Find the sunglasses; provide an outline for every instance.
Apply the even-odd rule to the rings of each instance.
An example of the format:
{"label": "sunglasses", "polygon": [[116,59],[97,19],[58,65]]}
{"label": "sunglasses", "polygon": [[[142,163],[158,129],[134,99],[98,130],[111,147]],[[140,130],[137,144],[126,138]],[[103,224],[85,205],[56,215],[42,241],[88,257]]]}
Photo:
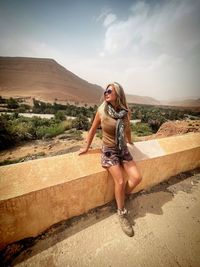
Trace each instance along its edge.
{"label": "sunglasses", "polygon": [[112,93],[112,89],[106,89],[104,92],[104,96],[107,94],[111,94]]}

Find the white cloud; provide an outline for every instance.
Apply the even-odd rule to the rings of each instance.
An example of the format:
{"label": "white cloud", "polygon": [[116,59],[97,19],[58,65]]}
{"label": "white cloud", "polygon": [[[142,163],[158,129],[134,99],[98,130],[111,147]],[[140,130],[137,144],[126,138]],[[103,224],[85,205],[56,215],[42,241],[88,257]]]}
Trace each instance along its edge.
{"label": "white cloud", "polygon": [[101,57],[105,57],[105,53],[104,52],[100,52],[99,55]]}
{"label": "white cloud", "polygon": [[[188,94],[190,89],[192,94],[197,95],[197,84],[198,77],[197,72],[194,68],[200,65],[195,58],[199,58],[200,50],[200,32],[199,28],[200,22],[200,18],[199,14],[200,8],[200,3],[194,0],[190,1],[184,0],[171,1],[165,2],[161,2],[153,6],[143,1],[136,2],[131,8],[131,15],[124,20],[116,20],[110,25],[106,29],[103,49],[108,60],[112,60],[116,63],[112,70],[114,74],[120,71],[119,77],[129,92],[145,95],[151,95],[159,99]],[[123,68],[117,64],[119,58],[123,58]],[[195,66],[191,65],[195,60]],[[188,61],[188,57],[193,59]]]}
{"label": "white cloud", "polygon": [[[115,52],[136,46],[143,48],[143,46],[149,43],[155,43],[159,46],[162,46],[162,50],[170,50],[170,52],[178,52],[179,49],[183,50],[189,47],[193,44],[195,45],[200,42],[199,22],[200,22],[198,10],[195,5],[192,5],[192,2],[196,3],[196,1],[188,2],[189,1],[170,1],[162,5],[157,5],[153,8],[144,2],[139,2],[132,6],[132,15],[125,20],[117,21],[107,28],[105,35],[104,49],[108,52],[112,53]],[[181,48],[177,46],[181,44]]]}
{"label": "white cloud", "polygon": [[141,14],[143,15],[147,13],[149,9],[149,6],[146,2],[142,1],[138,1],[140,2],[136,2],[130,9],[135,16],[141,15]]}
{"label": "white cloud", "polygon": [[[160,99],[165,99],[180,96],[194,95],[199,96],[200,43],[200,27],[200,1],[194,0],[171,0],[154,2],[156,1],[139,1],[130,7],[129,14],[125,18],[125,10],[123,10],[123,19],[120,18],[120,12],[115,14],[111,9],[106,7],[101,10],[100,15],[96,18],[93,17],[93,21],[98,22],[103,26],[97,36],[93,52],[91,44],[91,53],[85,53],[86,43],[81,42],[76,51],[74,47],[70,47],[69,40],[73,43],[73,35],[68,34],[67,39],[58,38],[58,47],[64,50],[60,50],[49,43],[50,38],[46,41],[39,39],[33,39],[31,35],[28,39],[27,33],[19,35],[13,34],[13,28],[3,27],[4,31],[1,33],[0,46],[1,47],[0,54],[6,56],[21,56],[44,57],[53,58],[68,69],[89,82],[99,84],[103,87],[108,83],[115,80],[122,84],[127,93],[142,95],[148,95]],[[53,40],[56,45],[56,39],[52,31]],[[102,35],[102,31],[104,31],[104,39],[100,39]]]}
{"label": "white cloud", "polygon": [[128,47],[132,44],[132,33],[131,35],[132,29],[132,25],[129,20],[127,21],[123,22],[117,22],[109,27],[108,28],[105,34],[105,43],[104,47],[105,51],[111,54],[119,52],[122,50],[126,49]]}
{"label": "white cloud", "polygon": [[105,7],[103,8],[102,9],[100,14],[95,20],[98,22],[104,19],[111,11],[111,9],[107,7]]}
{"label": "white cloud", "polygon": [[108,26],[116,20],[117,18],[115,14],[110,13],[110,14],[107,15],[103,23],[103,24],[106,28]]}

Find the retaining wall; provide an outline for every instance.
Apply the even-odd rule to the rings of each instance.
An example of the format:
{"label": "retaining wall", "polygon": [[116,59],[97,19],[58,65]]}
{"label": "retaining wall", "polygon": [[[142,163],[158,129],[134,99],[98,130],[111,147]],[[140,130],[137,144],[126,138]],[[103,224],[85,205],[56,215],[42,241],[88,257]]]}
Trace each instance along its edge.
{"label": "retaining wall", "polygon": [[[106,170],[101,167],[100,162],[100,150],[97,149],[80,156],[76,153],[67,154],[24,162],[0,167],[0,248],[4,247],[8,244],[24,238],[36,236],[52,225],[66,219],[85,213],[91,209],[105,204],[114,199],[114,184],[112,179]],[[136,163],[142,174],[143,179],[141,183],[135,188],[134,192],[151,187],[181,172],[193,169],[200,166],[200,133],[188,133],[188,134],[141,142],[137,142],[130,149]]]}

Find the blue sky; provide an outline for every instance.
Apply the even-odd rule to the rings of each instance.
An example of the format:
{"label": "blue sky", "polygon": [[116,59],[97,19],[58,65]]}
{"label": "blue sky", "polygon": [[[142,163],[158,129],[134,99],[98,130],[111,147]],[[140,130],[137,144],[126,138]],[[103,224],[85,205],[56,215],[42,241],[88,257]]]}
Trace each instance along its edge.
{"label": "blue sky", "polygon": [[52,58],[69,70],[89,82],[104,86],[113,81],[117,81],[123,85],[125,93],[150,96],[160,100],[165,100],[179,98],[200,97],[200,77],[200,1],[196,0],[124,1],[100,1],[90,0],[57,1],[1,0],[0,5],[0,56],[16,56]]}

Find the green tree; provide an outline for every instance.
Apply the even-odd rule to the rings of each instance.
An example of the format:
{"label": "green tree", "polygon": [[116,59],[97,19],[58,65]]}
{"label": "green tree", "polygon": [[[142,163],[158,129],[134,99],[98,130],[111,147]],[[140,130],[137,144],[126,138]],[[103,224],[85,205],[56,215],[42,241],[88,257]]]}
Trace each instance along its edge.
{"label": "green tree", "polygon": [[78,130],[86,130],[86,132],[89,128],[89,121],[87,117],[81,114],[82,115],[80,115],[75,119],[73,120],[72,125],[72,126]]}
{"label": "green tree", "polygon": [[7,100],[7,106],[8,108],[15,109],[19,107],[19,105],[17,101],[18,100],[16,100],[11,97]]}
{"label": "green tree", "polygon": [[54,116],[55,116],[55,119],[57,119],[61,121],[66,120],[65,113],[66,112],[61,111],[57,111]]}
{"label": "green tree", "polygon": [[9,115],[5,114],[2,114],[0,117],[0,150],[1,150],[13,145],[15,142],[14,136],[10,133],[9,128]]}

